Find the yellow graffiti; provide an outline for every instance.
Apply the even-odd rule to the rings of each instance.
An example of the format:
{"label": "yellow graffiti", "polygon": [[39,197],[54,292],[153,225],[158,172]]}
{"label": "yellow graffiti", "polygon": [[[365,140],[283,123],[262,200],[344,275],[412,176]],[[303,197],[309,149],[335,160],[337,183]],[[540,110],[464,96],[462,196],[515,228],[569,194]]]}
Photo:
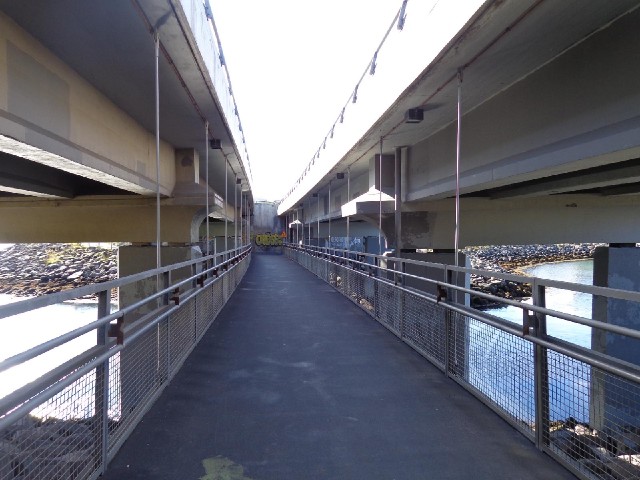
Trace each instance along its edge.
{"label": "yellow graffiti", "polygon": [[255,234],[255,241],[256,245],[261,246],[281,246],[283,243],[283,238],[277,234]]}
{"label": "yellow graffiti", "polygon": [[203,460],[203,466],[207,475],[200,477],[200,480],[252,480],[251,478],[244,476],[244,470],[242,466],[236,464],[229,459],[217,455],[216,457]]}

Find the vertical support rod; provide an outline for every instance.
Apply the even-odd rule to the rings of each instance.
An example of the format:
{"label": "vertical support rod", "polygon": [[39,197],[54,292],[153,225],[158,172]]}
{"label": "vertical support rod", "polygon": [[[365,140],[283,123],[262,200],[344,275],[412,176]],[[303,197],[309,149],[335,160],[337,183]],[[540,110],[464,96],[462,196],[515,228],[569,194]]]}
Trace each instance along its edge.
{"label": "vertical support rod", "polygon": [[320,198],[320,194],[318,191],[317,198],[317,228],[318,232],[317,233],[318,243],[317,247],[320,248]]}
{"label": "vertical support rod", "polygon": [[[347,234],[347,251],[351,252],[350,251],[350,244],[351,240],[350,233],[350,215],[348,215],[346,220]],[[350,167],[348,167],[347,172],[347,202],[348,204],[351,200],[350,187]]]}
{"label": "vertical support rod", "polygon": [[[455,206],[455,232],[454,239],[455,265],[459,267],[459,246],[460,224],[460,158],[461,136],[461,106],[462,84],[462,79],[463,77],[462,70],[458,70],[458,77],[457,102],[457,122],[456,145],[456,183]],[[456,283],[457,281],[457,272],[456,274]]]}
{"label": "vertical support rod", "polygon": [[154,33],[155,53],[155,117],[156,151],[156,268],[161,268],[161,227],[160,223],[161,219],[160,212],[160,126],[159,101],[160,97],[159,86],[159,34],[156,29]]}
{"label": "vertical support rod", "polygon": [[234,251],[238,245],[238,205],[237,194],[238,186],[237,182],[238,178],[236,173],[235,177],[234,188]]}
{"label": "vertical support rod", "polygon": [[328,248],[331,248],[331,179],[329,182],[328,203],[328,212],[329,216],[328,227]]}
{"label": "vertical support rod", "polygon": [[307,246],[311,246],[311,233],[311,212],[310,214],[311,206],[311,198],[309,198],[309,206],[308,215],[309,219],[308,226],[308,239]]}
{"label": "vertical support rod", "polygon": [[209,214],[209,125],[208,121],[205,121],[205,185],[206,207],[206,215],[205,219],[206,223],[206,256],[208,257],[210,254],[210,247]]}
{"label": "vertical support rod", "polygon": [[[100,451],[95,453],[99,454],[100,462],[100,472],[105,473],[107,465],[108,455],[108,418],[109,396],[109,361],[108,359],[96,367],[95,404],[95,416],[96,422],[100,422],[99,433],[101,441],[96,444],[100,446]],[[111,290],[100,291],[98,297],[98,309],[97,318],[100,319],[110,314]],[[107,340],[107,325],[102,325],[97,330],[97,345],[105,345]]]}
{"label": "vertical support rod", "polygon": [[244,242],[243,231],[243,216],[244,196],[241,188],[240,190],[240,241],[240,246],[242,246]]}
{"label": "vertical support rod", "polygon": [[[227,159],[225,155],[225,195],[224,199],[225,211],[225,239],[224,243],[225,247],[225,252],[229,251],[228,250],[228,168]],[[226,255],[229,255],[225,253],[225,261],[227,259]]]}
{"label": "vertical support rod", "polygon": [[381,235],[382,227],[382,166],[383,144],[383,138],[381,135],[380,141],[379,166],[378,164],[379,172],[378,177],[379,183],[378,187],[379,191],[379,231],[378,235],[379,251],[378,255],[382,255]]}

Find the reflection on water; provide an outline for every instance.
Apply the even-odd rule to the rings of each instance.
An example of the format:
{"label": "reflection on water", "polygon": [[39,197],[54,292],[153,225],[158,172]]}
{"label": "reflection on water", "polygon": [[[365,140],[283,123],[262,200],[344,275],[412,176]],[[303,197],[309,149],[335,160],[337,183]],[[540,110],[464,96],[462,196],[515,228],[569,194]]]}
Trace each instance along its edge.
{"label": "reflection on water", "polygon": [[[0,361],[8,358],[94,321],[97,319],[97,303],[61,303],[0,320],[0,325],[4,334],[0,336]],[[97,335],[94,330],[37,357],[0,373],[0,398],[33,381],[50,370],[96,345]],[[76,403],[79,410],[93,409],[93,378],[84,378],[87,390],[83,393],[87,401]],[[1,294],[0,305],[15,302],[23,299]],[[91,414],[91,412],[78,411],[72,416],[83,417]],[[117,307],[112,304],[112,310]]]}
{"label": "reflection on water", "polygon": [[[579,283],[591,285],[593,281],[593,260],[582,260],[544,264],[526,269],[527,274],[536,277],[573,283]],[[546,288],[546,306],[551,309],[574,315],[591,318],[592,310],[592,295],[583,293],[551,288]],[[547,329],[549,335],[589,348],[591,344],[591,328],[556,318],[547,316]],[[522,324],[522,310],[516,307],[508,306],[509,307],[487,310],[491,314],[520,325]],[[530,299],[523,303],[531,303]]]}
{"label": "reflection on water", "polygon": [[[532,422],[535,417],[533,347],[530,342],[486,326],[479,322],[469,331],[469,379],[472,384],[517,418]],[[549,376],[549,412],[551,420],[564,420],[571,416],[580,421],[589,421],[589,407],[590,367],[555,352],[548,352]],[[527,269],[527,274],[536,277],[575,283],[592,284],[593,260],[588,260],[544,264]],[[592,295],[551,288],[546,288],[546,306],[551,309],[579,316],[591,318]],[[549,335],[587,348],[591,347],[591,328],[548,316],[547,329]],[[522,312],[520,308],[508,306],[504,308],[492,309],[487,312],[522,326]]]}

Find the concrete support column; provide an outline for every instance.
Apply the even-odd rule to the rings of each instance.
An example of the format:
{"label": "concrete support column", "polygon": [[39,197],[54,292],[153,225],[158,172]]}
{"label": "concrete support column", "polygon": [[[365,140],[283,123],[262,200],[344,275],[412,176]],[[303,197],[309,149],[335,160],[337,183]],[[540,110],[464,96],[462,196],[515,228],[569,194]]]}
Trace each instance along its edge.
{"label": "concrete support column", "polygon": [[[147,395],[151,388],[165,380],[167,375],[167,324],[163,323],[151,332],[122,351],[120,355],[121,406],[123,414],[132,411]],[[156,246],[123,246],[118,249],[118,274],[119,278],[156,268]],[[158,291],[158,279],[161,283],[160,288],[164,287],[165,277],[153,277],[119,288],[119,309],[129,306]],[[202,257],[202,253],[198,247],[162,247],[161,257],[164,266]],[[124,320],[126,325],[130,325],[152,311],[157,307],[158,302],[149,302],[148,304],[127,315]],[[171,283],[192,276],[191,268],[184,268],[172,273]],[[144,377],[144,381],[140,381],[140,377]]]}
{"label": "concrete support column", "polygon": [[395,180],[394,184],[395,188],[394,194],[395,200],[395,214],[394,218],[395,222],[395,257],[401,257],[402,253],[402,217],[401,213],[402,209],[402,200],[401,196],[402,182],[401,170],[402,160],[402,148],[395,148],[395,162],[394,166]]}
{"label": "concrete support column", "polygon": [[[640,395],[640,388],[632,388],[629,383],[615,380],[615,378],[592,369],[591,378],[590,425],[599,430],[615,424],[640,425],[640,416],[635,409],[630,409],[628,403]],[[593,279],[594,285],[640,292],[640,248],[625,243],[618,246],[598,247],[594,255],[594,272]],[[592,302],[593,318],[612,324],[640,330],[640,304],[630,301],[594,296]],[[619,359],[636,365],[640,365],[640,351],[637,341],[620,335],[592,329],[592,349]]]}

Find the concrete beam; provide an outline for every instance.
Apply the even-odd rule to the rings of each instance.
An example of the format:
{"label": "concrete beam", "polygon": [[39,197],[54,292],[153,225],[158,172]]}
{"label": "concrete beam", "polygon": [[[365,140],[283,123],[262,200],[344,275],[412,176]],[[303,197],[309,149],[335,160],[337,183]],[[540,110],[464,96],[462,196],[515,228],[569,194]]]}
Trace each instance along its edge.
{"label": "concrete beam", "polygon": [[[84,197],[80,199],[68,200],[42,200],[38,201],[10,200],[0,202],[0,224],[12,227],[0,229],[0,243],[32,243],[47,242],[62,243],[85,242],[118,242],[151,243],[156,241],[156,210],[155,199],[150,198],[102,197]],[[198,241],[198,228],[204,217],[204,209],[199,205],[173,205],[171,198],[161,201],[161,242],[186,244]]]}

